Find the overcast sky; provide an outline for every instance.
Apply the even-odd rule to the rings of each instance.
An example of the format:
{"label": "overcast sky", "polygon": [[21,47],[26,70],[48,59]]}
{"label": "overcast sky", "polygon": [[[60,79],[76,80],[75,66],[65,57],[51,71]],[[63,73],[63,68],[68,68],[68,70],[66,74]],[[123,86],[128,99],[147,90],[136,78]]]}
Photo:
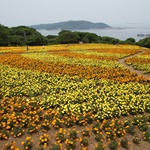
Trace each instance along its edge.
{"label": "overcast sky", "polygon": [[25,25],[32,25],[39,24],[54,23],[63,21],[74,20],[84,20],[94,22],[101,22],[105,23],[109,25],[116,26],[122,25],[123,26],[132,26],[136,25],[141,26],[150,26],[150,0],[0,0],[0,24],[10,27],[14,26]]}

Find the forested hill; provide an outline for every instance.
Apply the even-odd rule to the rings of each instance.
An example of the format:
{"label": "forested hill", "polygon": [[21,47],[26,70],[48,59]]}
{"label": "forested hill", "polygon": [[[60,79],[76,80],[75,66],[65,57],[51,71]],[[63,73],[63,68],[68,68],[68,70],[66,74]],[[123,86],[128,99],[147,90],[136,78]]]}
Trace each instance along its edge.
{"label": "forested hill", "polygon": [[44,29],[48,30],[59,29],[63,29],[61,30],[67,29],[71,30],[78,29],[101,29],[110,28],[112,27],[104,23],[95,23],[87,21],[64,21],[66,22],[61,22],[49,24],[43,24],[28,26],[33,28],[36,29]]}

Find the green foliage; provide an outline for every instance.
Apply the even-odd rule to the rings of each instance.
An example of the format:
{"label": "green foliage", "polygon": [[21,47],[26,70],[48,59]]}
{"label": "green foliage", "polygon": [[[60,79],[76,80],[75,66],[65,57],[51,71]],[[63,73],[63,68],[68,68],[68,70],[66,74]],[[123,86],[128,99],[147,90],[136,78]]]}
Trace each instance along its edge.
{"label": "green foliage", "polygon": [[99,36],[94,33],[84,32],[76,32],[79,36],[79,38],[80,36],[79,41],[82,41],[84,43],[98,43],[99,41]]}
{"label": "green foliage", "polygon": [[144,134],[144,140],[150,142],[150,130],[147,130]]}
{"label": "green foliage", "polygon": [[80,21],[81,20],[74,21],[70,20],[72,21],[58,22],[59,23],[44,24],[30,26],[36,29],[42,29],[51,30],[60,28],[63,29],[68,29],[72,30],[77,29],[89,29],[93,28],[94,30],[94,28],[99,29],[110,28],[110,26],[104,23],[95,23],[87,21],[82,20]]}
{"label": "green foliage", "polygon": [[100,38],[100,43],[114,44],[118,44],[119,41],[120,40],[112,37],[104,36]]}
{"label": "green foliage", "polygon": [[61,31],[59,34],[58,38],[57,39],[58,43],[64,44],[73,43],[78,43],[79,41],[79,35],[75,32],[68,31],[64,30],[66,31]]}
{"label": "green foliage", "polygon": [[78,31],[73,32],[69,30],[63,30],[59,32],[58,36],[50,35],[46,36],[46,37],[42,35],[34,29],[29,27],[23,26],[14,27],[10,28],[6,27],[7,26],[0,25],[0,46],[17,45],[27,45],[34,46],[52,44],[61,44],[78,43],[81,41],[84,43],[96,43],[115,44],[137,44],[140,46],[146,47],[150,48],[150,37],[147,37],[143,39],[139,40],[140,41],[136,43],[135,39],[133,38],[128,38],[124,41],[111,37],[105,36],[102,37],[97,35],[97,34],[86,32],[76,32]]}
{"label": "green foliage", "polygon": [[53,44],[57,44],[57,37],[59,36],[53,35],[48,35],[47,37],[46,35],[47,42],[49,45]]}
{"label": "green foliage", "polygon": [[90,136],[90,134],[89,129],[83,129],[82,131],[82,135],[85,136]]}
{"label": "green foliage", "polygon": [[34,29],[24,26],[21,26],[9,28],[4,26],[0,25],[0,46],[17,45],[40,45],[47,44],[47,39]]}
{"label": "green foliage", "polygon": [[133,143],[138,145],[139,144],[140,144],[141,139],[137,136],[136,135],[133,139]]}
{"label": "green foliage", "polygon": [[85,43],[99,42],[98,41],[99,39],[97,35],[93,33],[88,33],[84,36],[83,41]]}
{"label": "green foliage", "polygon": [[33,46],[40,45],[45,45],[47,42],[45,37],[44,37],[39,33],[35,33],[33,34],[28,37],[27,38],[26,44],[29,45]]}
{"label": "green foliage", "polygon": [[117,43],[120,44],[126,44],[126,42],[122,40],[121,40]]}
{"label": "green foliage", "polygon": [[6,143],[5,146],[5,150],[19,150],[19,148],[16,148],[16,142],[12,141],[11,142],[10,144]]}
{"label": "green foliage", "polygon": [[24,150],[29,149],[27,150],[31,150],[33,146],[33,139],[32,141],[31,137],[26,137],[26,141],[24,142],[22,142],[22,144],[24,148]]}
{"label": "green foliage", "polygon": [[75,130],[71,130],[69,133],[69,137],[72,139],[76,139],[77,137],[77,132]]}
{"label": "green foliage", "polygon": [[9,44],[9,37],[10,33],[9,28],[2,25],[0,25],[0,46],[8,46]]}
{"label": "green foliage", "polygon": [[126,131],[128,133],[131,135],[134,135],[135,133],[135,127],[131,124],[126,127],[127,128]]}
{"label": "green foliage", "polygon": [[66,138],[65,139],[65,134],[63,132],[59,131],[56,135],[56,140],[62,142],[64,142]]}
{"label": "green foliage", "polygon": [[23,135],[24,131],[21,127],[15,127],[13,131],[13,135],[14,137],[18,137]]}
{"label": "green foliage", "polygon": [[66,33],[71,33],[71,31],[69,30],[62,30],[57,34],[60,35]]}
{"label": "green foliage", "polygon": [[104,150],[105,148],[105,146],[100,142],[99,142],[95,149],[96,150]]}
{"label": "green foliage", "polygon": [[136,42],[134,38],[127,38],[125,41],[126,44],[135,44]]}
{"label": "green foliage", "polygon": [[52,150],[61,150],[61,149],[59,145],[60,144],[54,144],[52,148]]}
{"label": "green foliage", "polygon": [[96,134],[103,130],[101,128],[101,127],[99,122],[95,122],[92,127],[93,134],[94,133]]}
{"label": "green foliage", "polygon": [[82,137],[84,138],[80,138],[80,145],[83,146],[88,146],[89,145],[88,138],[86,137]]}
{"label": "green foliage", "polygon": [[136,43],[140,46],[141,46],[145,47],[150,48],[150,37],[147,37],[145,38],[138,41],[140,42]]}
{"label": "green foliage", "polygon": [[47,43],[46,38],[43,36],[38,32],[34,29],[24,26],[18,26],[20,27],[15,27],[11,28],[11,32],[13,36],[14,35],[18,36],[18,39],[21,40],[23,45],[33,45],[31,46],[38,45],[42,45]]}
{"label": "green foliage", "polygon": [[0,130],[0,140],[5,140],[3,139],[7,140],[9,136],[9,134],[7,130],[3,129],[4,130]]}
{"label": "green foliage", "polygon": [[89,33],[87,32],[77,32],[77,31],[75,32],[79,35],[80,39],[78,40],[83,41],[83,39],[86,35],[87,34]]}
{"label": "green foliage", "polygon": [[18,35],[11,35],[10,38],[10,45],[25,45],[25,40],[23,36],[22,37]]}
{"label": "green foliage", "polygon": [[37,30],[24,26],[17,26],[19,27],[14,27],[10,28],[11,35],[15,35],[22,36],[26,37],[31,35],[35,33],[36,31]]}
{"label": "green foliage", "polygon": [[121,138],[121,146],[125,148],[126,149],[128,149],[129,143],[128,139],[127,138],[123,138],[122,140]]}
{"label": "green foliage", "polygon": [[111,140],[113,141],[110,141],[109,145],[108,145],[110,149],[111,150],[117,150],[118,148],[118,142],[115,140]]}
{"label": "green foliage", "polygon": [[74,150],[75,146],[75,141],[72,139],[66,139],[65,144],[66,142],[66,150]]}
{"label": "green foliage", "polygon": [[95,136],[95,140],[99,142],[102,142],[103,140],[103,135],[101,134],[96,134]]}

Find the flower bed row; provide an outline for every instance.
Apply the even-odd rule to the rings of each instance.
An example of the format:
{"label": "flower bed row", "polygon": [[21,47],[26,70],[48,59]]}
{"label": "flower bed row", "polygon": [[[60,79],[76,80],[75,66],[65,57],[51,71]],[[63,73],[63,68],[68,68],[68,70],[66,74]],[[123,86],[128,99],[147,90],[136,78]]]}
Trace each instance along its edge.
{"label": "flower bed row", "polygon": [[[50,52],[45,53],[41,52],[43,53],[23,53],[22,56],[28,58],[42,60],[50,62],[54,62],[57,63],[62,62],[68,64],[73,64],[85,66],[95,66],[99,67],[112,68],[121,68],[122,66],[116,61],[109,61],[103,60],[97,59],[99,60],[93,59],[86,59],[82,57],[78,58],[74,58],[73,56],[69,57],[60,56],[56,55],[55,56],[53,51],[53,54],[52,52],[48,53]],[[67,53],[65,52],[60,52],[63,53]],[[54,52],[56,53],[58,53],[58,52]]]}
{"label": "flower bed row", "polygon": [[104,53],[89,52],[90,50],[85,51],[84,49],[83,51],[82,50],[78,51],[66,51],[62,53],[61,51],[61,53],[57,51],[54,53],[51,54],[54,55],[64,57],[75,58],[90,59],[102,60],[113,61],[117,61],[120,56],[116,55],[113,54],[113,55],[108,54]]}
{"label": "flower bed row", "polygon": [[136,57],[130,58],[126,60],[126,62],[128,65],[132,65],[135,70],[141,70],[145,72],[143,73],[150,74],[150,52],[148,51],[146,52],[145,52],[141,54]]}
{"label": "flower bed row", "polygon": [[[16,150],[17,150],[15,139],[17,140],[17,137],[21,137],[25,134],[27,136],[25,140],[26,141],[22,141],[22,146],[23,144],[24,149],[32,149],[34,143],[30,136],[34,136],[33,133],[35,134],[41,130],[42,132],[41,136],[38,137],[40,141],[33,147],[41,148],[45,149],[48,145],[53,148],[64,149],[65,146],[67,150],[71,149],[75,149],[79,142],[81,149],[83,148],[88,149],[89,145],[89,140],[91,136],[94,136],[94,141],[95,145],[94,145],[93,149],[97,150],[99,146],[105,150],[105,147],[103,141],[107,142],[110,149],[115,146],[117,148],[121,146],[125,148],[129,148],[129,142],[126,137],[129,133],[132,137],[134,144],[139,144],[141,139],[142,140],[150,142],[150,128],[149,130],[150,116],[148,115],[142,115],[134,116],[133,119],[127,119],[123,120],[115,119],[108,120],[104,119],[102,121],[93,118],[92,113],[81,114],[79,115],[64,114],[60,113],[55,109],[44,110],[40,108],[40,107],[36,101],[28,102],[24,100],[17,97],[12,98],[6,98],[2,99],[0,106],[0,141],[6,144],[9,137],[14,137],[14,142],[5,145],[6,149],[12,146]],[[142,136],[136,136],[137,128],[141,132]],[[91,125],[88,128],[87,125],[89,124]],[[75,125],[79,126],[76,129]],[[52,143],[51,138],[54,138]],[[75,127],[73,128],[69,127]]]}
{"label": "flower bed row", "polygon": [[148,78],[147,80],[146,78],[137,76],[135,73],[131,73],[128,69],[116,68],[109,68],[93,66],[84,66],[71,64],[67,64],[60,62],[59,63],[47,62],[41,60],[31,59],[26,58],[16,54],[11,55],[10,53],[10,55],[6,55],[0,56],[0,63],[6,65],[13,67],[21,68],[27,70],[31,70],[50,73],[57,75],[61,75],[78,76],[81,78],[85,78],[90,79],[94,78],[101,79],[108,79],[118,81],[122,83],[126,82],[130,82],[134,81],[139,82],[148,82]]}
{"label": "flower bed row", "polygon": [[109,80],[87,79],[83,79],[78,77],[60,76],[53,76],[52,74],[36,72],[24,70],[13,68],[6,66],[0,66],[2,72],[0,75],[1,78],[0,83],[0,91],[3,97],[7,96],[11,97],[15,96],[35,97],[40,104],[43,108],[56,108],[62,112],[70,111],[71,112],[89,112],[92,110],[94,110],[98,116],[103,118],[105,117],[118,116],[121,114],[125,114],[137,112],[142,112],[146,111],[149,112],[149,108],[150,102],[149,104],[150,91],[149,84],[141,84],[136,82],[134,83],[130,83],[123,84]]}

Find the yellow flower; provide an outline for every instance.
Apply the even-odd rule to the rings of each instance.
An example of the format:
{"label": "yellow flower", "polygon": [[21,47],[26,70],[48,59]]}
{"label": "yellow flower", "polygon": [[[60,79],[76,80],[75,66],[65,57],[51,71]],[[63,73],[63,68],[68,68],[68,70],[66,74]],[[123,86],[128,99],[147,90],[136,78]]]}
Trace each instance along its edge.
{"label": "yellow flower", "polygon": [[10,148],[13,150],[15,147],[12,145]]}
{"label": "yellow flower", "polygon": [[32,138],[30,137],[26,137],[26,140],[30,140]]}
{"label": "yellow flower", "polygon": [[44,146],[42,147],[46,148],[47,147],[47,143],[44,143]]}

